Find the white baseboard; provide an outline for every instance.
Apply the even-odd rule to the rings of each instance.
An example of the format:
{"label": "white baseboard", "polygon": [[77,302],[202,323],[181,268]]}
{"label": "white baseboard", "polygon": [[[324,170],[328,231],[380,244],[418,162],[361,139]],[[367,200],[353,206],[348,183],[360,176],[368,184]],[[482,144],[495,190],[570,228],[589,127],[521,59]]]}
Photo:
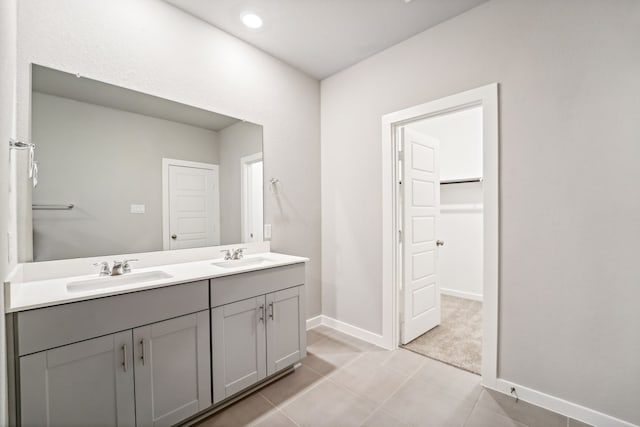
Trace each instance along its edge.
{"label": "white baseboard", "polygon": [[322,323],[322,315],[318,315],[318,316],[313,317],[306,320],[306,329],[309,330],[321,325]]}
{"label": "white baseboard", "polygon": [[[527,387],[499,378],[493,383],[482,383],[485,387],[493,389],[507,395],[511,395],[511,387],[515,388],[519,399],[560,414],[598,427],[638,427],[631,423],[597,411]],[[375,345],[385,348],[383,336],[363,329],[324,315],[320,315],[306,320],[307,330],[323,325],[339,331]]]}
{"label": "white baseboard", "polygon": [[498,378],[496,382],[496,390],[505,394],[511,395],[511,388],[514,387],[519,399],[538,406],[597,427],[637,427],[633,424],[614,417],[560,398],[510,382],[506,380]]}
{"label": "white baseboard", "polygon": [[385,348],[385,344],[384,337],[382,336],[352,325],[324,315],[320,315],[307,320],[307,330],[320,325],[323,325],[377,346]]}
{"label": "white baseboard", "polygon": [[452,296],[460,298],[468,299],[483,302],[483,294],[478,294],[450,289],[444,288],[440,289],[441,294]]}

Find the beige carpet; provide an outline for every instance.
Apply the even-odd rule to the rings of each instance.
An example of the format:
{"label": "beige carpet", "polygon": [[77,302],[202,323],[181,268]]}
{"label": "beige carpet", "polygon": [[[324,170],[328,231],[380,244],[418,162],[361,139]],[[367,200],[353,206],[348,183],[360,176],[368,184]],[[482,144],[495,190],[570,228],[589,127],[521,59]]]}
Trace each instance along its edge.
{"label": "beige carpet", "polygon": [[480,375],[482,346],[482,302],[444,295],[441,295],[441,324],[402,347],[404,348]]}

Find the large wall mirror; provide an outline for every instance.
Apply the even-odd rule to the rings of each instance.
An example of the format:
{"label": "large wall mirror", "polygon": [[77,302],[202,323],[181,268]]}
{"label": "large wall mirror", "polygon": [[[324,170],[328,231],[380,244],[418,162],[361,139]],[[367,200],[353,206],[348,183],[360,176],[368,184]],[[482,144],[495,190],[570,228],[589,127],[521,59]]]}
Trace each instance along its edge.
{"label": "large wall mirror", "polygon": [[41,66],[32,65],[32,141],[36,144],[37,184],[32,192],[34,261],[41,261],[220,245],[263,240],[263,165],[262,126],[238,119]]}

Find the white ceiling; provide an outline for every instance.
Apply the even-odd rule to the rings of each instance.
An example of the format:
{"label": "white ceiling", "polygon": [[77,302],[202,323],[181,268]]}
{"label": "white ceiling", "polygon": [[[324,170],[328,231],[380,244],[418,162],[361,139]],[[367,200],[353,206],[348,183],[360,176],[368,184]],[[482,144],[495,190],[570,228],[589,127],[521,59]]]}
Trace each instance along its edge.
{"label": "white ceiling", "polygon": [[238,119],[176,102],[83,77],[79,78],[75,75],[34,64],[32,70],[32,89],[37,92],[62,97],[115,109],[181,123],[215,131],[223,129],[239,121]]}
{"label": "white ceiling", "polygon": [[[164,0],[169,3],[261,49],[318,79],[323,79],[372,55],[483,3],[488,0],[376,0]],[[264,26],[257,30],[248,29],[240,22],[240,16],[246,12],[254,12],[263,18]]]}

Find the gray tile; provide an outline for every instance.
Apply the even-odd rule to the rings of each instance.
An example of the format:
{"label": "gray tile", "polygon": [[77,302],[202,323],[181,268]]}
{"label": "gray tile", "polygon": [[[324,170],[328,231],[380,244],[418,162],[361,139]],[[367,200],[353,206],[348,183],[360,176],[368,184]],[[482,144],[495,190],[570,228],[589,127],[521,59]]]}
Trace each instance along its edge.
{"label": "gray tile", "polygon": [[307,347],[307,357],[303,360],[303,364],[309,367],[322,375],[326,375],[334,371],[339,367],[342,366],[358,357],[362,352],[359,348],[348,343],[339,341],[332,338],[324,338]]}
{"label": "gray tile", "polygon": [[326,337],[330,336],[335,330],[332,328],[328,327],[324,325],[319,325],[309,331],[313,331],[318,334],[322,335]]}
{"label": "gray tile", "polygon": [[354,395],[342,387],[326,379],[318,385],[282,407],[282,411],[290,418],[300,426],[321,426],[334,427],[339,426],[344,427],[361,425],[365,420],[375,409],[375,405],[363,398]]}
{"label": "gray tile", "polygon": [[443,391],[438,384],[426,382],[420,379],[413,377],[402,386],[388,401],[383,404],[383,409],[389,412],[396,417],[409,424],[417,426],[462,426],[474,407],[480,388],[464,396],[451,396]]}
{"label": "gray tile", "polygon": [[407,377],[382,365],[373,362],[364,356],[357,359],[353,362],[331,374],[329,378],[357,394],[365,397],[375,403],[380,404],[388,398],[397,390]]}
{"label": "gray tile", "polygon": [[327,337],[327,336],[313,329],[307,331],[307,346],[308,346],[322,339]]}
{"label": "gray tile", "polygon": [[200,427],[231,427],[248,426],[261,419],[268,416],[272,413],[278,412],[276,408],[262,396],[258,392],[248,396],[240,401],[204,420],[197,425]]}
{"label": "gray tile", "polygon": [[567,427],[567,418],[561,415],[520,400],[518,402],[512,397],[496,391],[484,389],[478,402],[478,406],[532,427]]}
{"label": "gray tile", "polygon": [[527,427],[526,425],[496,413],[480,407],[476,407],[470,415],[464,427]]}
{"label": "gray tile", "polygon": [[453,397],[456,396],[465,396],[475,393],[479,393],[480,387],[481,377],[472,373],[429,358],[425,358],[424,365],[416,372],[415,377],[423,381],[436,385],[439,389]]}
{"label": "gray tile", "polygon": [[568,427],[594,427],[589,424],[573,419],[569,418],[568,421]]}
{"label": "gray tile", "polygon": [[423,366],[426,362],[427,358],[416,353],[400,348],[390,352],[391,354],[389,358],[383,362],[383,365],[400,373],[405,375],[409,375],[415,372],[419,368]]}
{"label": "gray tile", "polygon": [[253,427],[296,427],[297,425],[280,411],[274,411],[269,415],[253,425]]}
{"label": "gray tile", "polygon": [[277,406],[281,405],[318,383],[322,378],[319,374],[305,366],[303,364],[292,373],[288,375],[260,390],[260,393],[272,403]]}
{"label": "gray tile", "polygon": [[382,409],[379,409],[371,415],[362,425],[364,427],[399,427],[410,426]]}

